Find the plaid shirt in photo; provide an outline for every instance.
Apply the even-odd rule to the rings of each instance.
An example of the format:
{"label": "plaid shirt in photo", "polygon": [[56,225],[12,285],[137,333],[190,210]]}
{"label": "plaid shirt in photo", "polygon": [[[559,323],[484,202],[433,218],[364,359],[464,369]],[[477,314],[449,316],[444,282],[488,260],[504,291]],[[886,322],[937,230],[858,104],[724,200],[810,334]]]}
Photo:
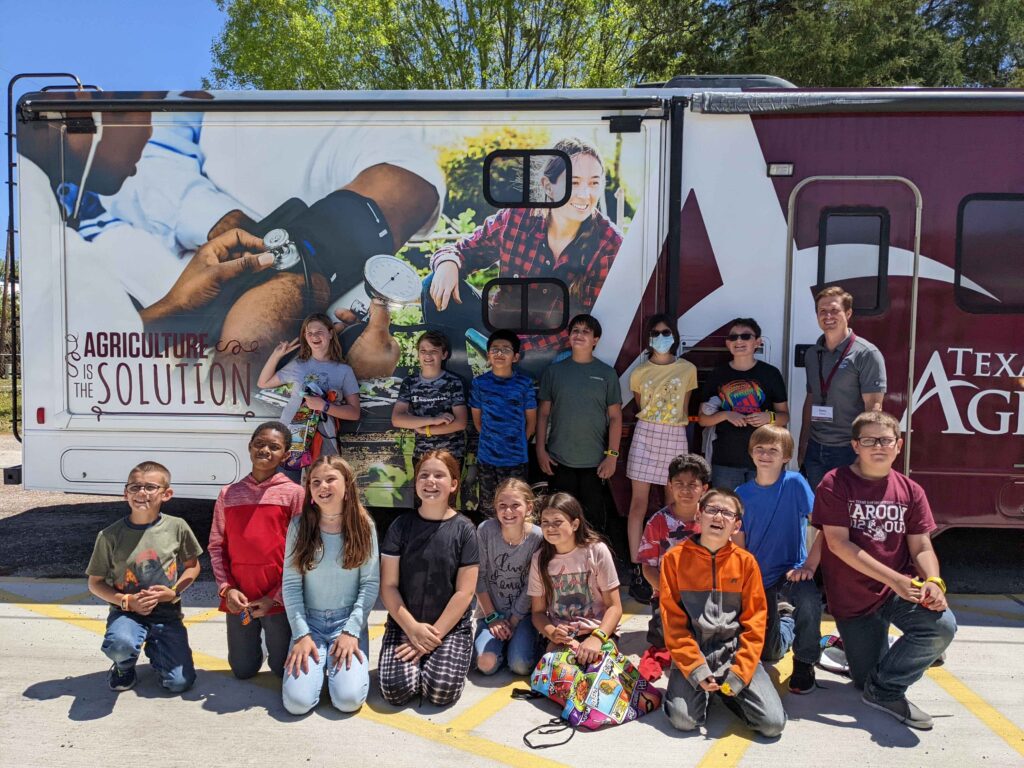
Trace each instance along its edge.
{"label": "plaid shirt in photo", "polygon": [[[534,209],[501,209],[489,218],[474,232],[452,245],[438,249],[431,261],[432,270],[441,261],[457,258],[462,276],[498,263],[500,277],[550,277],[560,279],[569,287],[578,281],[578,293],[570,296],[570,316],[580,312],[587,312],[593,307],[623,238],[622,234],[608,218],[598,211],[583,222],[577,235],[556,259],[549,246],[547,236],[547,218]],[[565,347],[567,335],[565,331],[555,334],[522,336],[522,350]]]}

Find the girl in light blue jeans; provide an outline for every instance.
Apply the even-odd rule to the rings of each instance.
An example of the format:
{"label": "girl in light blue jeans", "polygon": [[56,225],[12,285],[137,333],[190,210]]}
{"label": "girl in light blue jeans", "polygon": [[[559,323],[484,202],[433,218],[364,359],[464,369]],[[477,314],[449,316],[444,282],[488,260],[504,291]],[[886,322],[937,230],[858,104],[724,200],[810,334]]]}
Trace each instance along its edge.
{"label": "girl in light blue jeans", "polygon": [[283,705],[292,714],[304,714],[318,705],[325,672],[332,703],[341,712],[355,712],[366,701],[369,685],[367,618],[379,592],[379,559],[374,523],[361,504],[351,466],[337,455],[321,457],[307,472],[305,501],[302,514],[291,521],[287,535],[282,594],[293,637],[285,668],[282,690]]}

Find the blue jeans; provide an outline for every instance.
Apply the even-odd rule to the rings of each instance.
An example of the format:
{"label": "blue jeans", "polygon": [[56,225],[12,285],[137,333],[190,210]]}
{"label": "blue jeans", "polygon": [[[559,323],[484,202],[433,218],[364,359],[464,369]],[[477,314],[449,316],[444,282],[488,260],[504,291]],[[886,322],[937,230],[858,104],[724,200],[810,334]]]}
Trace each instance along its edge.
{"label": "blue jeans", "polygon": [[147,617],[114,608],[108,616],[105,635],[101,648],[104,654],[123,672],[135,667],[144,644],[145,652],[163,687],[173,693],[181,693],[191,688],[195,681],[196,675],[186,629],[180,616],[169,620],[151,620]]}
{"label": "blue jeans", "polygon": [[[300,715],[310,711],[318,705],[323,684],[325,671],[328,679],[328,688],[333,706],[343,712],[356,712],[366,700],[369,688],[368,633],[365,626],[360,635],[358,644],[363,656],[363,662],[353,656],[350,668],[336,666],[327,654],[335,639],[340,635],[351,612],[350,608],[330,610],[306,609],[306,620],[310,630],[310,634],[316,645],[319,661],[314,661],[312,654],[308,659],[308,672],[299,671],[297,676],[286,671],[282,682],[282,698],[284,706],[290,714]],[[294,638],[289,648],[289,653],[295,642]]]}
{"label": "blue jeans", "polygon": [[[812,579],[793,583],[783,578],[780,582],[765,590],[768,608],[765,642],[761,658],[765,661],[774,662],[780,660],[791,647],[797,660],[813,665],[819,660],[821,651],[821,636],[820,629],[822,609],[820,592]],[[779,616],[778,604],[780,599],[792,604],[795,610],[793,616]]]}
{"label": "blue jeans", "polygon": [[756,476],[756,470],[722,465],[712,463],[712,472],[711,483],[712,487],[722,489],[733,490],[744,483],[753,480]]}
{"label": "blue jeans", "polygon": [[[477,667],[483,674],[488,675],[496,673],[506,661],[511,672],[516,675],[523,676],[530,675],[541,654],[540,637],[528,615],[520,620],[515,629],[510,640],[502,641],[493,636],[482,619],[478,621],[474,647],[477,658]],[[479,666],[480,658],[485,653],[494,655],[496,659],[494,666],[488,670]]]}
{"label": "blue jeans", "polygon": [[805,475],[812,489],[815,490],[827,472],[838,467],[851,465],[857,459],[856,454],[850,443],[837,446],[824,446],[811,439],[808,443],[803,465]]}
{"label": "blue jeans", "polygon": [[[893,593],[880,608],[871,614],[853,619],[836,620],[854,684],[877,700],[888,701],[902,699],[910,685],[917,681],[950,644],[956,632],[956,622],[951,610],[936,612],[902,599]],[[892,646],[888,645],[889,624],[894,625],[904,633]]]}

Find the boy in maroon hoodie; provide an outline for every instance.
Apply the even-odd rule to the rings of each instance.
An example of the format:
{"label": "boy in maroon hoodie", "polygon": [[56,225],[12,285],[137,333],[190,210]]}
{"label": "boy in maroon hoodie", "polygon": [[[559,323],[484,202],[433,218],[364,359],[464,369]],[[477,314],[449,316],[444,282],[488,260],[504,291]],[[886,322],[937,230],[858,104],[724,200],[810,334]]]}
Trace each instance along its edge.
{"label": "boy in maroon hoodie", "polygon": [[261,633],[266,642],[271,670],[281,678],[292,635],[280,595],[286,534],[291,518],[302,511],[303,489],[277,470],[287,454],[291,436],[287,426],[279,422],[266,422],[257,427],[249,443],[252,472],[241,480],[222,488],[215,505],[208,549],[221,600],[220,610],[226,612],[229,666],[236,677],[244,679],[254,676],[264,663]]}

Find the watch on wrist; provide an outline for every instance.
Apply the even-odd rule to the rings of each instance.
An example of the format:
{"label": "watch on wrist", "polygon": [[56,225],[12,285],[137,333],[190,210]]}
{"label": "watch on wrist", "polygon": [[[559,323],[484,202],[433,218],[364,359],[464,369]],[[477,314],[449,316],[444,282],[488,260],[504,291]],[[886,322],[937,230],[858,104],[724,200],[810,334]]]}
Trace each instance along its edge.
{"label": "watch on wrist", "polygon": [[129,611],[129,600],[130,596],[127,594],[123,594],[120,603],[120,607],[122,611]]}
{"label": "watch on wrist", "polygon": [[504,618],[503,614],[499,612],[495,611],[490,614],[484,618],[485,623],[489,626],[493,623],[500,620]]}
{"label": "watch on wrist", "polygon": [[620,451],[616,450],[609,449],[604,451],[604,455],[609,457],[618,458],[620,455]]}

